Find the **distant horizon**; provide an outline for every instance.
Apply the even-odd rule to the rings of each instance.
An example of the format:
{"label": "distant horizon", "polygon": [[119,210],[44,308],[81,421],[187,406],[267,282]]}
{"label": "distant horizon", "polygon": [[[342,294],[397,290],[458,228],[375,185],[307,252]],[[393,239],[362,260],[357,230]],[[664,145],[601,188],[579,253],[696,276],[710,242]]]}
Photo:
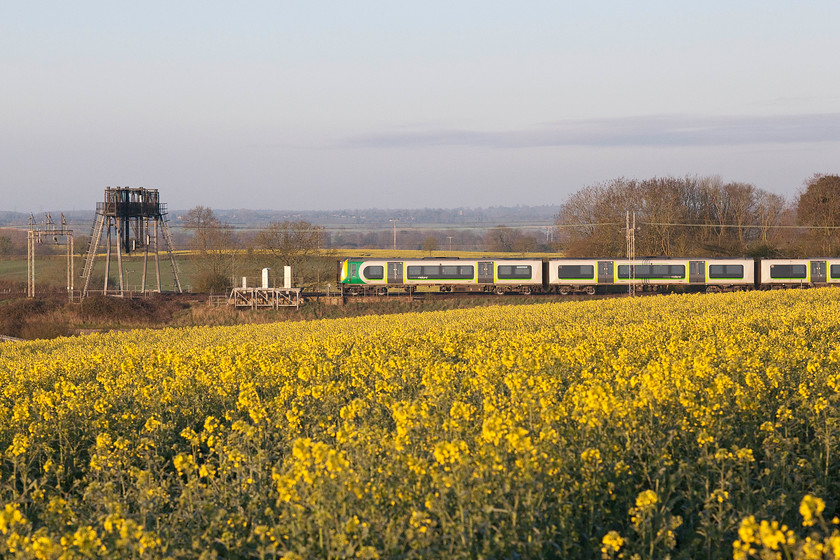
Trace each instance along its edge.
{"label": "distant horizon", "polygon": [[[793,189],[786,193],[780,193],[763,187],[755,182],[745,180],[741,181],[729,180],[717,174],[706,175],[690,174],[677,175],[669,174],[655,174],[648,177],[632,177],[618,176],[584,185],[565,193],[561,200],[556,202],[511,203],[507,204],[501,203],[496,204],[488,202],[484,204],[437,205],[431,204],[411,206],[350,206],[325,208],[299,207],[280,208],[239,206],[219,207],[197,201],[189,205],[177,206],[167,201],[165,189],[154,186],[137,184],[127,185],[104,185],[96,197],[91,199],[91,208],[46,208],[42,202],[37,210],[23,210],[0,206],[0,214],[7,212],[21,214],[52,212],[95,212],[96,203],[101,201],[105,188],[141,188],[156,189],[160,192],[161,202],[169,209],[169,213],[186,211],[197,206],[207,207],[217,212],[247,211],[251,212],[328,213],[347,211],[414,211],[439,209],[446,211],[463,209],[474,210],[501,208],[527,208],[560,207],[574,194],[584,188],[608,183],[613,180],[622,179],[643,181],[647,179],[671,177],[718,177],[725,183],[734,182],[749,184],[765,191],[780,195],[788,202],[792,202],[810,179],[816,175],[836,175],[840,173],[814,172],[803,177],[800,183]],[[4,200],[0,198],[0,205]]]}
{"label": "distant horizon", "polygon": [[[384,222],[393,217],[426,213],[465,211],[469,214],[495,211],[503,215],[498,219],[513,219],[517,211],[533,212],[544,216],[535,220],[534,225],[551,218],[560,209],[560,205],[547,205],[534,205],[440,208],[431,207],[417,208],[395,208],[391,209],[377,208],[350,208],[331,210],[287,210],[239,208],[233,209],[223,209],[211,208],[215,214],[223,219],[231,214],[242,213],[252,213],[257,216],[263,215],[263,219],[257,223],[277,220],[286,216],[299,215],[313,220],[320,216],[325,218],[338,216],[345,217],[369,217],[367,224],[375,223],[377,213]],[[18,228],[28,225],[29,214],[33,215],[37,224],[43,224],[44,214],[48,213],[54,221],[58,221],[62,212],[67,218],[93,216],[96,211],[95,207],[87,210],[48,210],[37,212],[20,212],[0,209],[0,227],[13,227]],[[167,210],[170,221],[176,221],[190,210],[189,208]],[[410,223],[405,222],[399,227],[410,228]],[[494,217],[486,218],[486,223],[494,222]],[[435,222],[421,222],[425,224],[432,224]],[[483,222],[467,222],[471,223],[485,223]],[[16,219],[14,223],[9,222]]]}

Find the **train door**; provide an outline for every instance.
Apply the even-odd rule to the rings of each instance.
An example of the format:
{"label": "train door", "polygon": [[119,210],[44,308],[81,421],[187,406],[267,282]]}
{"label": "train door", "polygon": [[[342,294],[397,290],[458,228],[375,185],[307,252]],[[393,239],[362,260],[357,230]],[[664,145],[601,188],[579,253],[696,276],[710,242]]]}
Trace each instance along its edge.
{"label": "train door", "polygon": [[403,275],[403,262],[388,262],[387,284],[404,284]]}
{"label": "train door", "polygon": [[705,270],[705,261],[689,261],[689,283],[693,284],[698,283],[705,283],[706,279]]}
{"label": "train door", "polygon": [[600,284],[610,284],[614,283],[613,261],[598,261],[598,275],[597,282]]}
{"label": "train door", "polygon": [[811,273],[810,275],[811,279],[811,283],[825,283],[827,280],[826,261],[819,261],[813,260],[810,261]]}
{"label": "train door", "polygon": [[477,263],[478,268],[477,279],[478,284],[490,284],[494,283],[494,279],[493,262],[481,261]]}

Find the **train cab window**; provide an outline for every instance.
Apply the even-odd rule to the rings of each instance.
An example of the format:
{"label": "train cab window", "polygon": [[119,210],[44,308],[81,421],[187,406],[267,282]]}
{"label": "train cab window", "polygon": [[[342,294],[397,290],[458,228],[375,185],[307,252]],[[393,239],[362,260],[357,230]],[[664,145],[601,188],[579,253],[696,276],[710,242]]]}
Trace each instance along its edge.
{"label": "train cab window", "polygon": [[497,271],[498,279],[531,279],[532,275],[532,267],[529,265],[499,265]]}
{"label": "train cab window", "polygon": [[350,278],[357,278],[358,276],[359,268],[359,264],[357,263],[351,263],[350,266]]}
{"label": "train cab window", "polygon": [[709,279],[741,279],[744,275],[744,269],[743,265],[729,264],[721,265],[709,264]]}
{"label": "train cab window", "polygon": [[[654,265],[634,265],[634,275],[636,279],[678,279],[685,278],[685,265],[673,265],[658,264]],[[618,265],[618,279],[629,279],[630,275],[630,265]]]}
{"label": "train cab window", "polygon": [[807,265],[803,264],[798,264],[794,265],[770,265],[770,277],[774,279],[805,279],[807,276]]}
{"label": "train cab window", "polygon": [[594,265],[558,265],[558,279],[594,279]]}
{"label": "train cab window", "polygon": [[836,279],[840,278],[840,265],[832,264],[830,267],[830,276],[832,279]]}
{"label": "train cab window", "polygon": [[384,266],[368,266],[363,269],[364,276],[368,279],[371,280],[380,280],[384,279]]}

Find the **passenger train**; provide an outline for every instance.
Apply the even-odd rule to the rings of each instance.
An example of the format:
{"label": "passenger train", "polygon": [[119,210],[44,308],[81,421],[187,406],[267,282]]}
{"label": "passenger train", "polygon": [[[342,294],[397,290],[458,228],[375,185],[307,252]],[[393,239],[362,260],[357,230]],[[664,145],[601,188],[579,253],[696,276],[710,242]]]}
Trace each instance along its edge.
{"label": "passenger train", "polygon": [[349,258],[339,262],[339,283],[347,295],[384,295],[394,288],[412,292],[419,288],[432,288],[444,292],[480,292],[532,294],[536,293],[583,294],[613,293],[624,291],[633,283],[641,291],[697,291],[716,292],[840,285],[840,258],[774,259],[660,258],[628,259],[506,259],[492,258],[464,259],[460,258],[380,259]]}

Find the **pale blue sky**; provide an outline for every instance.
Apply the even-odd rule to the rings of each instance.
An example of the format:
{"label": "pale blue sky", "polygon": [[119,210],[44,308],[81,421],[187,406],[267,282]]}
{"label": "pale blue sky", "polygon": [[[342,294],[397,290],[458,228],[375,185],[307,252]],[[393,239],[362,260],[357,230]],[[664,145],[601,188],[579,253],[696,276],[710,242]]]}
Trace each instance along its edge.
{"label": "pale blue sky", "polygon": [[435,207],[557,204],[582,186],[621,177],[716,175],[791,196],[812,173],[840,173],[840,33],[840,2],[721,1],[689,2],[426,1],[422,2],[115,1],[29,2],[0,0],[0,210],[93,209],[106,185],[158,188],[171,209],[201,204],[217,208],[329,209],[351,207]]}

